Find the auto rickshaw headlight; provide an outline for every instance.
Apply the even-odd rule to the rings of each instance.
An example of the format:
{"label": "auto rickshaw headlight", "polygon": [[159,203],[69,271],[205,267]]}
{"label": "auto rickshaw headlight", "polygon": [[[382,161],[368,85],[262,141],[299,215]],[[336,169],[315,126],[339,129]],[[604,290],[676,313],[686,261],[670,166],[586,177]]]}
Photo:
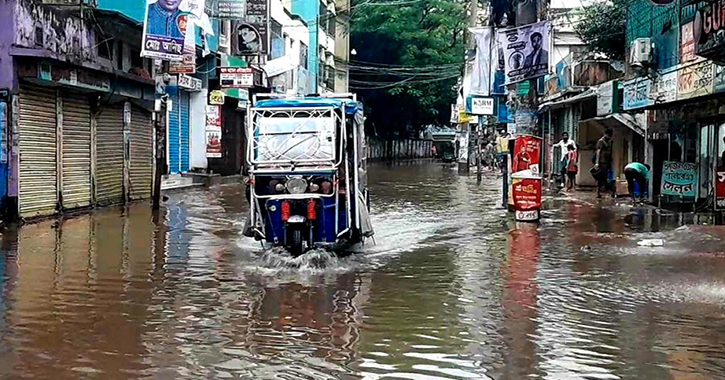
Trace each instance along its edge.
{"label": "auto rickshaw headlight", "polygon": [[299,178],[294,178],[296,179],[291,179],[286,182],[286,187],[290,194],[302,194],[306,192],[307,188],[307,180]]}
{"label": "auto rickshaw headlight", "polygon": [[278,193],[284,192],[285,186],[286,185],[279,183],[275,185],[275,191]]}

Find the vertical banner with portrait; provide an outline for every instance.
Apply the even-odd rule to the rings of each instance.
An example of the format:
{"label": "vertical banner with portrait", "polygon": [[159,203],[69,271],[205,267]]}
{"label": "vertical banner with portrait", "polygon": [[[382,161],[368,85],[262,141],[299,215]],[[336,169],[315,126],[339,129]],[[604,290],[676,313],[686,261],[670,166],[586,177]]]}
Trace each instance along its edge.
{"label": "vertical banner with portrait", "polygon": [[243,56],[256,55],[266,55],[269,51],[269,0],[247,0],[245,17],[240,20],[235,26],[233,36],[235,55]]}
{"label": "vertical banner with portrait", "polygon": [[193,29],[196,21],[200,18],[204,8],[204,0],[147,0],[143,34],[142,49],[141,55],[148,58],[172,61],[182,61],[187,31],[191,31],[191,37],[193,37]]}
{"label": "vertical banner with portrait", "polygon": [[549,62],[548,50],[550,34],[550,25],[549,21],[540,22],[516,28],[501,30],[498,32],[497,41],[503,55],[503,59],[505,64],[505,84],[511,84],[516,83],[535,78],[548,74]]}
{"label": "vertical banner with portrait", "polygon": [[206,136],[206,158],[222,158],[222,147],[221,143],[222,137],[222,131],[221,127],[222,123],[221,116],[221,106],[215,105],[206,105],[206,126],[205,130]]}

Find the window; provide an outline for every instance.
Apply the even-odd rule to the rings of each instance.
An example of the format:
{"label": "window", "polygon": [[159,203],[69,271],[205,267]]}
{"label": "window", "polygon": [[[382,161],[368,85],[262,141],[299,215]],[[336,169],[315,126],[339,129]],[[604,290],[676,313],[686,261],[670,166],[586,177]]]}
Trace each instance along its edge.
{"label": "window", "polygon": [[142,68],[144,67],[143,63],[143,59],[140,54],[140,50],[131,50],[131,66],[134,67],[138,68]]}
{"label": "window", "polygon": [[309,52],[308,49],[309,49],[307,45],[301,42],[300,43],[300,64],[304,69],[308,69],[308,56]]}
{"label": "window", "polygon": [[271,44],[270,59],[276,59],[285,56],[285,42],[284,37],[282,33],[282,26],[276,20],[271,20],[270,28],[271,32]]}
{"label": "window", "polygon": [[119,70],[124,70],[123,63],[124,59],[123,48],[123,42],[117,40],[115,52],[116,69]]}
{"label": "window", "polygon": [[108,60],[112,59],[112,53],[114,44],[114,40],[111,38],[105,38],[97,44],[97,54],[99,58],[109,59]]}
{"label": "window", "polygon": [[336,29],[336,24],[337,20],[335,15],[331,13],[330,12],[327,22],[327,32],[330,36],[334,38],[335,37]]}

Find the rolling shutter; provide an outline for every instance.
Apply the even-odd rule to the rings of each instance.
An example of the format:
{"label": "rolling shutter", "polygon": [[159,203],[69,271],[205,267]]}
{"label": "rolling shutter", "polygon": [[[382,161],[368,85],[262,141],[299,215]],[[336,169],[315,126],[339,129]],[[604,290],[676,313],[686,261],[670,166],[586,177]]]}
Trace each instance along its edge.
{"label": "rolling shutter", "polygon": [[62,104],[62,132],[63,136],[62,143],[62,173],[63,177],[62,188],[62,205],[64,209],[68,209],[91,206],[91,140],[90,107],[88,99],[82,96],[64,93]]}
{"label": "rolling shutter", "polygon": [[132,106],[132,110],[130,132],[130,169],[129,171],[130,183],[129,195],[132,200],[150,198],[153,178],[153,126],[151,113],[136,106]]}
{"label": "rolling shutter", "polygon": [[180,117],[180,106],[181,104],[179,95],[181,91],[174,87],[166,88],[172,101],[171,109],[169,111],[167,140],[168,146],[168,157],[169,173],[174,174],[179,173],[180,165],[179,166],[180,158],[180,126],[181,122]]}
{"label": "rolling shutter", "polygon": [[185,91],[180,91],[180,171],[183,173],[188,172],[190,167],[190,141],[189,143],[190,135],[190,94]]}
{"label": "rolling shutter", "polygon": [[22,218],[44,215],[50,215],[56,213],[57,199],[57,174],[56,159],[57,155],[56,140],[56,89],[24,85],[20,88],[19,143],[20,156],[19,163],[19,213]]}
{"label": "rolling shutter", "polygon": [[96,200],[99,205],[122,203],[124,199],[123,194],[124,141],[123,128],[123,104],[110,104],[103,107],[97,119],[96,136],[97,167],[96,180]]}

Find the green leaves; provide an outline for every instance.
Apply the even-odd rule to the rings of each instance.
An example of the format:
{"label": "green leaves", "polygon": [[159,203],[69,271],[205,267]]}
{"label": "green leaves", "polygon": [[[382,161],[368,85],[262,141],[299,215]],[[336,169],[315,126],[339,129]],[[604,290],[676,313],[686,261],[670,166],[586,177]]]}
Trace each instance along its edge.
{"label": "green leaves", "polygon": [[575,31],[579,37],[585,44],[589,46],[590,51],[604,54],[611,59],[616,60],[624,60],[625,54],[625,36],[626,14],[627,7],[626,0],[618,0],[611,2],[597,3],[587,7],[581,11],[579,22],[575,26]]}
{"label": "green leaves", "polygon": [[462,67],[465,51],[464,36],[467,20],[464,2],[456,0],[354,0],[353,7],[351,48],[355,48],[358,54],[350,64],[351,90],[358,93],[368,108],[368,119],[378,133],[389,136],[404,136],[418,131],[428,124],[445,125],[449,117],[450,105],[456,101],[455,84]]}

